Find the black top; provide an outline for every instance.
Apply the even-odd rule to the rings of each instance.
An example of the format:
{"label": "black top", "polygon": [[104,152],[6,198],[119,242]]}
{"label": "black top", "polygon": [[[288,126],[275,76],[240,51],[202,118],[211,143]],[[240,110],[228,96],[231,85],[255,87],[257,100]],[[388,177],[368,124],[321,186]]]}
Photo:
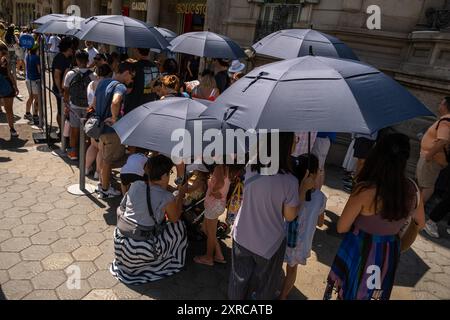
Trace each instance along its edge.
{"label": "black top", "polygon": [[152,87],[152,83],[159,75],[159,71],[157,67],[153,62],[146,60],[139,60],[136,64],[136,72],[134,80],[133,89],[129,94],[125,96],[124,105],[124,115],[130,112],[136,108],[146,103],[157,100],[157,95],[151,92]]}
{"label": "black top", "polygon": [[69,70],[72,62],[71,58],[66,58],[64,54],[62,53],[58,53],[55,57],[52,64],[52,77],[54,85],[53,86],[53,90],[58,89],[55,85],[55,70],[60,70],[61,72],[61,88],[64,78],[64,74],[68,68]]}
{"label": "black top", "polygon": [[215,75],[215,79],[218,90],[219,89],[221,95],[230,85],[230,80],[228,74],[228,72],[224,70],[219,72]]}

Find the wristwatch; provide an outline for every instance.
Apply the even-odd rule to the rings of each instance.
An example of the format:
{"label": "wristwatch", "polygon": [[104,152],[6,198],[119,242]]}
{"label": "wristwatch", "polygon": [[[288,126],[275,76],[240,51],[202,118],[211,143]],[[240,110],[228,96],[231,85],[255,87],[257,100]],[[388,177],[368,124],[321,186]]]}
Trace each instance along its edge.
{"label": "wristwatch", "polygon": [[176,178],[174,182],[177,186],[181,186],[183,184],[184,180],[184,178],[180,176]]}

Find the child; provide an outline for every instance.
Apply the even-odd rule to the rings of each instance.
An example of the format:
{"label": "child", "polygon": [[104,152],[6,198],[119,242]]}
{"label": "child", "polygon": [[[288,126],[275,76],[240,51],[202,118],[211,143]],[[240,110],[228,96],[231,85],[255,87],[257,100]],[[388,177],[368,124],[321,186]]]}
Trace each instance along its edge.
{"label": "child", "polygon": [[[280,296],[280,300],[285,300],[293,287],[296,279],[298,264],[306,265],[306,261],[310,256],[311,247],[318,220],[325,209],[327,198],[320,190],[313,190],[318,173],[319,162],[317,157],[311,154],[309,157],[309,168],[308,167],[308,155],[304,154],[299,157],[299,165],[295,168],[294,173],[300,182],[300,194],[305,193],[301,191],[312,190],[311,201],[305,201],[301,198],[302,204],[298,213],[298,218],[288,226],[288,232],[292,232],[297,234],[296,239],[291,237],[292,234],[288,234],[288,245],[286,249],[285,262],[287,262],[286,275],[282,291]],[[309,169],[309,175],[305,177],[308,170]]]}
{"label": "child", "polygon": [[217,165],[214,170],[209,182],[204,204],[205,210],[205,218],[203,223],[203,227],[207,237],[207,247],[206,254],[202,256],[197,256],[194,258],[194,262],[212,267],[215,263],[225,264],[226,262],[219,243],[217,240],[217,229],[218,219],[224,212],[226,207],[227,197],[231,181],[241,172],[241,167],[237,166]]}
{"label": "child", "polygon": [[128,190],[131,183],[142,180],[146,182],[145,171],[145,166],[147,162],[148,158],[148,150],[138,147],[128,146],[127,150],[131,153],[127,160],[126,164],[122,167],[120,175],[122,192],[124,195]]}

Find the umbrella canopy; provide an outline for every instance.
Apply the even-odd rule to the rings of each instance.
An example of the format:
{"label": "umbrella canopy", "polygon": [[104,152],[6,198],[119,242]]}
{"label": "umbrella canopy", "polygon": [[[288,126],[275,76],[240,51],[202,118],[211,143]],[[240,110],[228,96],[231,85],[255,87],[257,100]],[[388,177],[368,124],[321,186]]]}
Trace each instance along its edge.
{"label": "umbrella canopy", "polygon": [[44,24],[50,21],[59,19],[64,18],[69,16],[65,14],[49,14],[44,16],[43,16],[33,21],[33,23],[38,24]]}
{"label": "umbrella canopy", "polygon": [[36,31],[37,33],[52,34],[59,34],[70,35],[72,36],[79,32],[82,25],[85,19],[77,16],[67,16],[58,19],[49,21],[39,27]]}
{"label": "umbrella canopy", "polygon": [[423,104],[397,82],[378,70],[364,63],[348,60],[312,56],[308,56],[266,65],[256,69],[227,89],[202,115],[224,119],[229,124],[246,129],[279,129],[283,131],[300,132],[310,131],[371,133],[388,126],[416,117],[434,115]]}
{"label": "umbrella canopy", "polygon": [[304,56],[309,55],[311,47],[315,55],[355,60],[359,60],[352,50],[345,44],[337,38],[315,30],[309,29],[288,29],[275,32],[267,36],[256,43],[252,46],[256,53],[283,59],[291,59]]}
{"label": "umbrella canopy", "polygon": [[173,52],[183,53],[203,57],[229,59],[233,59],[233,60],[245,57],[245,53],[239,45],[229,38],[223,35],[216,34],[208,31],[201,32],[194,32],[182,34],[171,41],[169,49]]}
{"label": "umbrella canopy", "polygon": [[156,30],[169,42],[173,40],[173,39],[177,37],[177,34],[174,32],[168,29],[160,27],[155,27]]}
{"label": "umbrella canopy", "polygon": [[[145,104],[137,108],[118,121],[113,127],[120,138],[122,144],[139,147],[158,152],[176,159],[191,159],[194,157],[198,158],[203,155],[203,151],[206,145],[211,143],[207,141],[203,141],[203,135],[207,129],[216,129],[223,130],[222,124],[223,122],[211,117],[200,117],[198,116],[208,108],[204,105],[189,98],[167,98],[165,99]],[[177,132],[174,139],[180,139],[176,141],[172,141],[172,136],[176,130],[185,129],[183,132]],[[180,152],[173,154],[173,150],[182,150]],[[218,153],[224,153],[222,148]]]}
{"label": "umbrella canopy", "polygon": [[106,15],[102,16],[96,16],[86,19],[82,24],[81,31],[75,34],[75,36],[82,40],[87,40],[121,47],[134,48],[153,48],[162,50],[169,46],[169,42],[158,32],[156,28],[138,20],[124,16],[118,15]]}

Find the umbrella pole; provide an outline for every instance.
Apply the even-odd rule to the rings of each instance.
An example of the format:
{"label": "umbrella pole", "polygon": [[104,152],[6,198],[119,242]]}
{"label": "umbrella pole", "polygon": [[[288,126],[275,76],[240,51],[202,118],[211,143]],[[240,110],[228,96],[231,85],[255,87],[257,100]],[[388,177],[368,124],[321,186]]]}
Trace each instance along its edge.
{"label": "umbrella pole", "polygon": [[[311,151],[311,132],[308,132],[308,155],[307,166],[307,170],[309,171],[311,160],[310,161]],[[311,200],[311,190],[308,190],[306,193],[305,197],[305,201],[310,202]],[[309,172],[308,175],[310,174]]]}

